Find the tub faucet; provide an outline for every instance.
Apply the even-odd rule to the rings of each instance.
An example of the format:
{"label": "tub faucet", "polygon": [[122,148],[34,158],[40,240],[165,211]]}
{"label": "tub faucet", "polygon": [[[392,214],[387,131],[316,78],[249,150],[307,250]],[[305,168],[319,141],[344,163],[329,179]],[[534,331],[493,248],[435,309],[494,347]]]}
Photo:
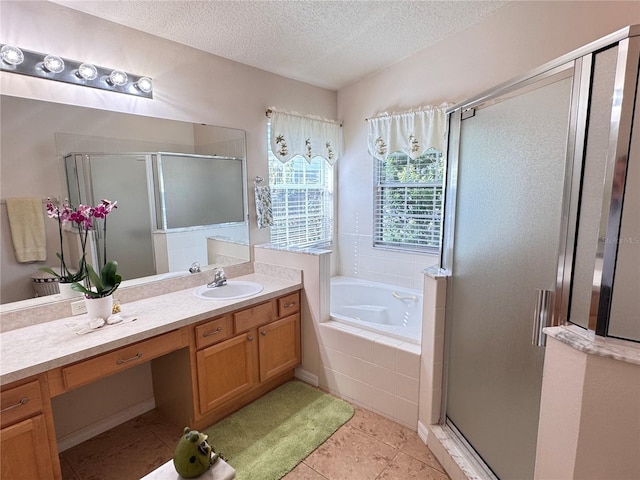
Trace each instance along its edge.
{"label": "tub faucet", "polygon": [[198,262],[194,262],[189,269],[189,272],[193,274],[194,273],[199,273],[201,272],[201,268]]}
{"label": "tub faucet", "polygon": [[207,287],[211,288],[220,287],[226,285],[227,281],[225,273],[223,268],[216,268],[214,271],[214,277],[213,281],[207,284]]}

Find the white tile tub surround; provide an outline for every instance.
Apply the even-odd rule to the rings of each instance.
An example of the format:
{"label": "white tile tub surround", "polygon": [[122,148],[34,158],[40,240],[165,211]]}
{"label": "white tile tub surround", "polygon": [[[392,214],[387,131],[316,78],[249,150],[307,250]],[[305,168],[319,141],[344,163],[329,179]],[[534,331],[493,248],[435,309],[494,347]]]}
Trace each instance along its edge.
{"label": "white tile tub surround", "polygon": [[419,419],[423,432],[426,426],[439,423],[441,414],[442,385],[444,361],[444,337],[447,278],[445,273],[438,269],[432,267],[424,270],[423,302],[421,356],[420,395],[420,408]]}
{"label": "white tile tub surround", "polygon": [[427,254],[418,254],[414,252],[403,252],[373,247],[373,240],[371,235],[364,235],[357,233],[339,233],[338,238],[338,270],[341,275],[417,290],[423,290],[423,270],[438,260],[436,256]]}
{"label": "white tile tub surround", "polygon": [[319,324],[320,358],[321,365],[319,379],[320,386],[335,395],[389,418],[414,430],[417,429],[420,361],[420,347],[333,321]]}

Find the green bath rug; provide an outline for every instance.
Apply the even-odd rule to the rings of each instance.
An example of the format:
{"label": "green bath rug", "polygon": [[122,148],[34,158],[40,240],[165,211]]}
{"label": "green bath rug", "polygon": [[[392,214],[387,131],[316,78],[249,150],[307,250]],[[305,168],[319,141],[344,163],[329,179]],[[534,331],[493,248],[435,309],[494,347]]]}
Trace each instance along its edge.
{"label": "green bath rug", "polygon": [[304,383],[297,381],[290,381],[203,431],[209,436],[208,441],[215,451],[222,453],[236,470],[238,480],[275,480],[280,479],[327,439],[341,426],[353,416],[354,410],[352,406],[341,400],[326,394]]}

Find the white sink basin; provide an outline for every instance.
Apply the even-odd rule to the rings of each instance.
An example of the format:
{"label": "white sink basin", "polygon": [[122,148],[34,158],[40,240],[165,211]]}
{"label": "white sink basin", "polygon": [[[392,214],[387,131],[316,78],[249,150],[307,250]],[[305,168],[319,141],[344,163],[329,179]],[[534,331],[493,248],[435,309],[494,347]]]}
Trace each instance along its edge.
{"label": "white sink basin", "polygon": [[257,294],[263,290],[263,285],[254,282],[235,280],[228,280],[224,286],[210,288],[206,285],[201,286],[196,289],[194,293],[197,297],[204,299],[221,300],[228,300],[246,297]]}

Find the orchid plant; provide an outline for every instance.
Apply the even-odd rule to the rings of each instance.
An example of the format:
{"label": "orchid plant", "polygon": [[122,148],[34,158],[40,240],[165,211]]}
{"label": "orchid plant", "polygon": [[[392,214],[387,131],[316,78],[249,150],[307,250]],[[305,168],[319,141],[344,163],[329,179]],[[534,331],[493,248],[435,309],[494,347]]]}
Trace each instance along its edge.
{"label": "orchid plant", "polygon": [[107,217],[112,210],[117,207],[117,201],[112,202],[103,198],[100,204],[94,207],[83,207],[82,214],[79,206],[77,213],[83,216],[85,222],[84,225],[86,230],[92,227],[92,219],[101,220],[102,224],[103,242],[103,264],[97,273],[90,264],[86,264],[87,277],[85,279],[85,286],[76,281],[71,288],[76,291],[82,292],[86,298],[99,298],[106,297],[113,294],[119,286],[122,280],[121,275],[117,274],[118,263],[114,260],[107,261]]}
{"label": "orchid plant", "polygon": [[[80,205],[78,209],[74,209],[66,202],[61,205],[56,205],[49,198],[46,206],[47,216],[58,221],[60,245],[60,252],[55,253],[60,261],[60,273],[48,267],[41,267],[39,270],[50,274],[58,278],[61,283],[72,283],[81,281],[86,277],[87,273],[85,253],[88,231],[91,225],[90,217],[87,211],[87,207]],[[79,263],[79,267],[77,271],[70,270],[64,260],[63,231],[63,227],[70,222],[77,226],[80,236],[82,254]]]}

